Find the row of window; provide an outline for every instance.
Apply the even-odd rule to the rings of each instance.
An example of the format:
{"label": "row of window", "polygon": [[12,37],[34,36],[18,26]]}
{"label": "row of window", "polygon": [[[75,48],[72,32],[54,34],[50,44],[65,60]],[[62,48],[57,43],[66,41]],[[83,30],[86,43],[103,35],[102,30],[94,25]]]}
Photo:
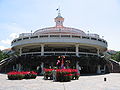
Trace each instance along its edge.
{"label": "row of window", "polygon": [[[87,36],[80,36],[72,35],[72,38],[80,38],[85,39],[98,40],[99,41],[107,44],[107,42],[105,40],[99,39],[92,37],[91,38]],[[42,35],[38,36],[24,37],[23,40],[24,40],[31,39],[42,38],[49,37],[48,35]],[[14,40],[13,39],[12,43],[19,41],[21,41],[23,39],[21,38],[18,39]],[[61,37],[66,37],[64,38],[71,37],[70,35],[69,35],[61,35]],[[55,37],[60,37],[60,35],[50,35],[50,37]]]}

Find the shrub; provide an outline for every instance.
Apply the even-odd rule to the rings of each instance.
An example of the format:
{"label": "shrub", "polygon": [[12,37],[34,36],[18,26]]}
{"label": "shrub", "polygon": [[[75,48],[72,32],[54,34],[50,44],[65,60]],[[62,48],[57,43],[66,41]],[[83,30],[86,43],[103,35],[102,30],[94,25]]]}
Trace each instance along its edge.
{"label": "shrub", "polygon": [[78,80],[80,76],[80,73],[76,73],[75,75],[75,79]]}
{"label": "shrub", "polygon": [[52,78],[53,73],[51,72],[55,69],[44,69],[44,79],[48,79],[50,77],[51,80]]}
{"label": "shrub", "polygon": [[48,78],[52,79],[53,77],[53,70],[56,70],[56,80],[58,81],[65,82],[63,81],[67,82],[65,81],[71,81],[71,79],[78,79],[80,75],[78,72],[77,74],[78,70],[76,69],[44,69],[44,79],[48,79]]}
{"label": "shrub", "polygon": [[9,72],[8,75],[8,79],[11,80],[19,80],[23,79],[24,75],[20,72],[16,72],[12,71],[14,72]]}
{"label": "shrub", "polygon": [[28,79],[35,79],[37,75],[37,73],[33,71],[25,71],[27,72],[22,71],[22,72],[21,72],[14,71],[10,72],[6,75],[8,75],[8,79],[11,80],[15,80]]}

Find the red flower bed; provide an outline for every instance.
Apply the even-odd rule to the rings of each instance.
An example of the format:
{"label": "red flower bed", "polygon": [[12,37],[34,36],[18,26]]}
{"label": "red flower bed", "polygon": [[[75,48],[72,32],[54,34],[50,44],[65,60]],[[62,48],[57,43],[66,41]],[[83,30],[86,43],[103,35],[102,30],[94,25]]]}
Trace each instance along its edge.
{"label": "red flower bed", "polygon": [[55,69],[44,69],[44,73],[45,71],[44,75],[44,79],[48,79],[48,78],[52,79],[53,75],[52,71]]}
{"label": "red flower bed", "polygon": [[78,70],[76,69],[44,69],[44,73],[45,71],[44,75],[44,79],[48,79],[50,77],[51,80],[53,77],[53,70],[57,71],[56,72],[56,77],[57,81],[70,81],[70,80],[75,78],[76,79],[80,78],[77,76],[81,76],[79,75],[81,74],[78,75],[77,71],[78,73]]}
{"label": "red flower bed", "polygon": [[24,71],[20,72],[16,71],[11,71],[13,72],[10,72],[6,75],[8,75],[8,79],[12,80],[16,80],[27,79],[35,79],[37,75],[37,73],[33,71]]}

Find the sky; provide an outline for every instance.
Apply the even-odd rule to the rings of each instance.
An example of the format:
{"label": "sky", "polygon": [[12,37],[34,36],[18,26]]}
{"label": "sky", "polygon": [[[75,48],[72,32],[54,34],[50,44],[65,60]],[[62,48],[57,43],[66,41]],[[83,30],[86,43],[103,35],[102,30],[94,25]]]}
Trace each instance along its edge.
{"label": "sky", "polygon": [[99,34],[101,38],[105,39],[108,43],[108,49],[113,50],[120,51],[120,25],[120,0],[0,0],[0,49],[2,50],[6,48],[11,48],[11,41],[15,38],[21,33],[30,33],[32,29],[33,32],[39,29],[47,27],[51,27],[55,26],[54,18],[57,16],[57,12],[56,9],[60,6],[61,11],[61,15],[65,18],[64,24],[65,25],[63,26],[76,28],[82,30],[87,33],[89,30],[89,33],[94,33]]}

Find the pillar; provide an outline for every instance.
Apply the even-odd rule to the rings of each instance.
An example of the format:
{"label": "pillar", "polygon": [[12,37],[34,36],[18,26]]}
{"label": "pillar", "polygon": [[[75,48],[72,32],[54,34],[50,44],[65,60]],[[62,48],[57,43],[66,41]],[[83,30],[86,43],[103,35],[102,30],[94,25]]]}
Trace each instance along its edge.
{"label": "pillar", "polygon": [[97,74],[101,74],[100,65],[98,65],[97,68]]}
{"label": "pillar", "polygon": [[78,63],[78,60],[76,63],[76,68],[78,71],[79,74],[81,69],[81,68]]}
{"label": "pillar", "polygon": [[56,81],[57,80],[56,75],[56,70],[54,70],[52,71],[53,75],[53,81]]}
{"label": "pillar", "polygon": [[21,71],[22,69],[21,64],[18,64],[18,71]]}
{"label": "pillar", "polygon": [[106,65],[104,65],[104,74],[106,71]]}
{"label": "pillar", "polygon": [[44,44],[41,44],[41,56],[45,55],[44,54]]}
{"label": "pillar", "polygon": [[13,71],[17,70],[16,69],[14,65],[13,66]]}
{"label": "pillar", "polygon": [[41,73],[39,74],[43,75],[44,73],[44,63],[42,61],[41,66]]}
{"label": "pillar", "polygon": [[97,53],[98,57],[100,55],[99,52],[100,54],[100,49],[98,47],[97,49]]}
{"label": "pillar", "polygon": [[19,54],[21,57],[22,53],[22,48],[20,48],[19,50]]}
{"label": "pillar", "polygon": [[75,45],[76,49],[76,56],[79,56],[79,44],[77,44]]}

